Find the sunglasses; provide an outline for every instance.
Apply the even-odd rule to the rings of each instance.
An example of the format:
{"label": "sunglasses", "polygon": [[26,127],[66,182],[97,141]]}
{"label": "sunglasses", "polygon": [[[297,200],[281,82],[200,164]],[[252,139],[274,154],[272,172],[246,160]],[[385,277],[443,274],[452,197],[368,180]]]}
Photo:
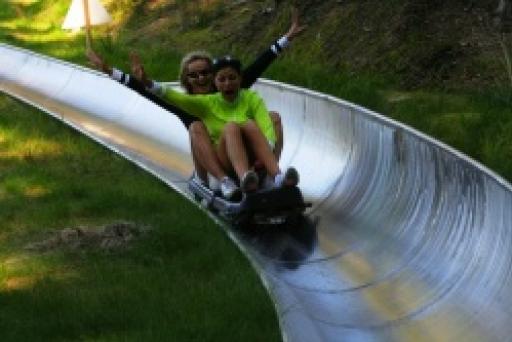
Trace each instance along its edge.
{"label": "sunglasses", "polygon": [[210,75],[211,74],[211,70],[207,69],[208,70],[203,70],[195,72],[190,72],[186,74],[186,76],[193,79],[197,79],[202,76],[202,77],[206,77]]}

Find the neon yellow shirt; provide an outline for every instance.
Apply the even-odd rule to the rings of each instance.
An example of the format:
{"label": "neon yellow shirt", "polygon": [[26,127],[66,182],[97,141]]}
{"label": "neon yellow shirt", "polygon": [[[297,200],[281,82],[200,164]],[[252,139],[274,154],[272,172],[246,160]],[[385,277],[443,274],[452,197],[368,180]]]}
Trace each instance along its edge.
{"label": "neon yellow shirt", "polygon": [[270,143],[274,146],[276,139],[274,128],[267,109],[263,100],[256,92],[249,90],[241,89],[235,101],[230,103],[223,98],[221,93],[202,95],[191,95],[180,92],[169,87],[165,87],[162,91],[164,99],[172,104],[201,119],[205,125],[215,145],[218,145],[223,130],[226,123],[233,122],[240,124],[246,123],[249,120],[254,120],[257,125]]}

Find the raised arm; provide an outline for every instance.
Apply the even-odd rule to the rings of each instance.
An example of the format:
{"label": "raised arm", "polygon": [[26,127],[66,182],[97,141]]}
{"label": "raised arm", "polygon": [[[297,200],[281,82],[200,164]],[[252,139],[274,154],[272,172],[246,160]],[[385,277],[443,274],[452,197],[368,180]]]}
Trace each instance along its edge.
{"label": "raised arm", "polygon": [[157,95],[161,95],[161,88],[159,83],[155,81],[150,79],[146,74],[145,69],[139,56],[139,55],[132,51],[129,56],[130,59],[131,73],[138,81],[146,87],[146,89]]}
{"label": "raised arm", "polygon": [[169,112],[177,116],[187,129],[197,118],[191,115],[177,106],[172,105],[161,98],[150,92],[148,92],[144,84],[136,79],[133,75],[127,74],[118,69],[110,67],[101,56],[91,49],[86,52],[86,55],[90,63],[98,70],[103,72],[108,75],[113,79],[135,91]]}
{"label": "raised arm", "polygon": [[293,39],[305,30],[306,26],[300,24],[299,17],[299,12],[297,8],[293,6],[291,15],[292,23],[287,33],[271,45],[269,49],[265,50],[256,60],[243,71],[242,88],[250,88],[269,66],[281,52]]}
{"label": "raised arm", "polygon": [[163,99],[170,103],[170,104],[178,107],[195,117],[200,118],[204,117],[208,113],[210,109],[209,104],[209,95],[192,95],[180,92],[170,87],[163,87],[162,89]]}
{"label": "raised arm", "polygon": [[112,73],[112,68],[106,63],[102,57],[93,50],[89,48],[86,52],[86,56],[90,64],[96,69],[110,76]]}

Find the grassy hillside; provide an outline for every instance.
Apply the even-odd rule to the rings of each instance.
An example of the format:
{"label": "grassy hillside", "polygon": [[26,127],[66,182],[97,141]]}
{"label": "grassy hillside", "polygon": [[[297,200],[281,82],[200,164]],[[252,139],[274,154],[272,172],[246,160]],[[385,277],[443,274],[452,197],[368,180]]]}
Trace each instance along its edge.
{"label": "grassy hillside", "polygon": [[[512,124],[512,89],[510,67],[512,40],[507,28],[511,18],[496,16],[494,0],[475,1],[461,0],[449,2],[416,0],[376,1],[308,1],[295,1],[308,29],[266,73],[268,77],[328,93],[357,103],[399,120],[444,141],[487,165],[512,181],[512,139],[509,128]],[[230,52],[242,57],[243,61],[249,61],[287,30],[291,1],[227,1],[215,0],[189,1],[167,0],[104,0],[115,20],[111,25],[95,29],[95,48],[107,57],[111,63],[126,69],[129,50],[138,51],[144,60],[148,73],[159,79],[176,79],[179,57],[188,50],[206,48],[216,54]],[[1,26],[0,35],[1,40],[80,63],[85,63],[83,55],[83,33],[71,34],[59,29],[69,1],[31,0],[13,0],[0,11]]]}
{"label": "grassy hillside", "polygon": [[[278,341],[280,336],[275,310],[260,281],[245,258],[223,232],[192,204],[145,172],[43,113],[0,93],[0,307],[1,341],[74,341],[78,340],[125,341],[236,341],[245,340]],[[28,1],[12,3],[0,2],[0,32],[1,40],[83,64],[83,36],[72,36],[59,30],[58,18],[65,13],[67,1]]]}
{"label": "grassy hillside", "polygon": [[130,17],[123,27],[123,36],[130,42],[140,39],[158,41],[160,45],[181,51],[207,47],[217,53],[232,51],[252,57],[285,30],[288,24],[290,5],[295,2],[309,28],[288,57],[302,61],[306,65],[321,65],[335,68],[351,74],[374,73],[393,79],[398,85],[409,89],[416,88],[477,89],[510,81],[507,71],[502,42],[509,44],[508,49],[512,48],[510,34],[506,32],[505,23],[512,18],[499,18],[495,12],[498,0],[471,1],[405,0],[384,2],[376,0],[360,1],[215,1],[174,1],[157,0],[132,2],[136,15]]}
{"label": "grassy hillside", "polygon": [[[0,325],[4,340],[193,340],[279,340],[276,318],[269,301],[247,263],[219,230],[191,205],[141,171],[39,113],[5,96],[0,97],[0,267]],[[296,2],[309,28],[270,69],[265,76],[339,96],[368,107],[413,126],[436,137],[478,159],[512,181],[512,95],[507,60],[511,41],[504,22],[496,24],[493,1],[450,1],[397,0],[337,1],[307,0]],[[290,1],[104,0],[115,23],[95,30],[95,47],[113,64],[126,69],[129,50],[139,51],[149,73],[160,79],[176,79],[179,57],[186,51],[206,47],[214,53],[234,52],[247,62],[288,28]],[[85,65],[83,33],[71,33],[60,30],[70,0],[8,0],[0,3],[0,41]],[[121,219],[153,227],[152,233],[135,241],[129,248],[107,253],[96,249],[58,250],[48,253],[28,253],[23,246],[45,238],[50,230],[79,226],[96,227]],[[182,213],[187,211],[189,220],[184,223]]]}
{"label": "grassy hillside", "polygon": [[[255,337],[260,340],[279,340],[279,332],[273,307],[265,291],[246,260],[221,230],[193,205],[145,172],[57,121],[4,95],[0,95],[0,247],[0,327],[3,341],[77,340],[128,341],[180,341],[249,340]],[[134,228],[129,231],[121,230],[115,234],[101,234],[101,226],[124,223]]]}

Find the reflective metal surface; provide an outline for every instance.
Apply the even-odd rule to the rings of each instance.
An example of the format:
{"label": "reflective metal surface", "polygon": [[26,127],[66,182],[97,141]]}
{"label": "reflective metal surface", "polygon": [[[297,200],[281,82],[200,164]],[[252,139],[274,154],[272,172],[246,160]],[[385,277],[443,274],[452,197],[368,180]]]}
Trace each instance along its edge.
{"label": "reflective metal surface", "polygon": [[[255,88],[264,96],[269,108],[280,112],[284,122],[285,145],[280,165],[294,165],[301,172],[301,187],[306,198],[315,204],[308,214],[318,220],[316,225],[303,225],[288,230],[245,233],[226,230],[255,266],[276,305],[284,339],[291,341],[369,341],[377,340],[448,341],[511,341],[512,303],[512,187],[496,175],[457,152],[400,124],[395,123],[367,110],[328,96],[269,81],[262,81]],[[0,90],[30,103],[54,115],[137,163],[183,193],[192,167],[188,152],[188,136],[178,121],[143,98],[95,72],[0,44]]]}

